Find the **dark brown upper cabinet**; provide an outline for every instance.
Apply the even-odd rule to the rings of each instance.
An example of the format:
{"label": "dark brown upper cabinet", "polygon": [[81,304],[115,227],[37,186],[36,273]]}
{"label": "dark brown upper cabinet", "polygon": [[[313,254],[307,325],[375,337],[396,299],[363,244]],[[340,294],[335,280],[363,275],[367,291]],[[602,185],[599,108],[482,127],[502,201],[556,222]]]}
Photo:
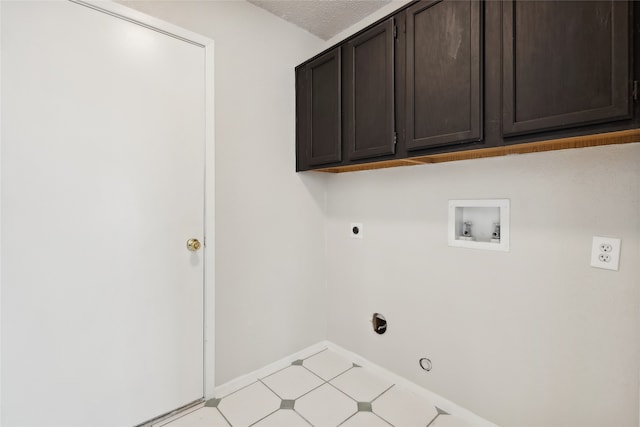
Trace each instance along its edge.
{"label": "dark brown upper cabinet", "polygon": [[637,141],[640,134],[639,68],[636,58],[640,57],[640,3],[622,0],[544,1],[413,0],[392,13],[296,67],[296,166],[298,171],[313,169],[337,172],[561,149]]}
{"label": "dark brown upper cabinet", "polygon": [[344,84],[345,98],[345,115],[346,137],[349,159],[363,159],[394,154],[396,141],[394,108],[395,104],[394,77],[394,46],[395,30],[394,19],[390,18],[350,40],[344,47],[345,80]]}
{"label": "dark brown upper cabinet", "polygon": [[342,158],[342,132],[341,109],[342,98],[341,75],[341,48],[337,47],[296,70],[297,88],[298,97],[297,104],[298,170],[302,170],[309,166],[318,166],[333,163],[340,162]]}
{"label": "dark brown upper cabinet", "polygon": [[625,1],[536,1],[508,1],[503,3],[503,134],[507,136],[565,128],[630,118],[630,22],[629,3]]}
{"label": "dark brown upper cabinet", "polygon": [[411,5],[406,12],[406,145],[409,150],[419,149],[482,140],[482,3],[476,0],[468,1],[446,1],[424,1]]}

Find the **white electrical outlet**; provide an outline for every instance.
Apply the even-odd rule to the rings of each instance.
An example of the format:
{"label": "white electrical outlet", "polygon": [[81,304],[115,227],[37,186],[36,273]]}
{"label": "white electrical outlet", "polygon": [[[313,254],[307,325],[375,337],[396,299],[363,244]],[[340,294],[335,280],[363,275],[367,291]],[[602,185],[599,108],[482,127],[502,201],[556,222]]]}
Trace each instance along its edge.
{"label": "white electrical outlet", "polygon": [[356,238],[361,239],[363,238],[364,231],[362,223],[351,223],[350,226],[349,234],[352,238]]}
{"label": "white electrical outlet", "polygon": [[610,238],[606,237],[594,236],[592,244],[591,266],[598,268],[607,269],[617,271],[619,266],[621,240],[616,238]]}

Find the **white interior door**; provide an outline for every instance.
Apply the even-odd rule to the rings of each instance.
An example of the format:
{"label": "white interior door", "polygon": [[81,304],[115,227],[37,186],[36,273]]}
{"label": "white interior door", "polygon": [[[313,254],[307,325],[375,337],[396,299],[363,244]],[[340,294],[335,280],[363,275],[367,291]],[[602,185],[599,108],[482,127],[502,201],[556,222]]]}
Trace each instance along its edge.
{"label": "white interior door", "polygon": [[62,1],[28,2],[2,1],[2,154],[2,244],[2,426],[121,426],[137,424],[203,397],[203,251],[189,252],[185,244],[190,237],[203,241],[205,116],[205,53],[203,47],[78,4]]}

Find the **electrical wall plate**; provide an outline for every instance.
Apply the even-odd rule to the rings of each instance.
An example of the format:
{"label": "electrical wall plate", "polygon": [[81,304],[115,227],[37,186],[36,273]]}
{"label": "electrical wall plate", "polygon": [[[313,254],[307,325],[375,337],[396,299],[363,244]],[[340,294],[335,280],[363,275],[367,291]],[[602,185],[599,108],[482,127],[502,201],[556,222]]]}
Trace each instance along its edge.
{"label": "electrical wall plate", "polygon": [[592,241],[591,262],[592,267],[611,270],[618,271],[619,267],[620,252],[621,246],[621,240],[617,238],[613,238],[597,236],[594,236]]}
{"label": "electrical wall plate", "polygon": [[449,200],[448,209],[448,246],[509,252],[510,246],[510,199],[479,199],[477,200]]}

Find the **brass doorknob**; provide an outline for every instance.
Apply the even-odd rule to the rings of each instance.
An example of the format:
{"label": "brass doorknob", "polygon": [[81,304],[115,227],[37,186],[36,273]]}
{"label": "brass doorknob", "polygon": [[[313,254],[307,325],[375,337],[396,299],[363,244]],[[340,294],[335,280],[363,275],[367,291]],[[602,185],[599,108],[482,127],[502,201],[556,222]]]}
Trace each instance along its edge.
{"label": "brass doorknob", "polygon": [[187,240],[187,246],[188,250],[194,252],[199,250],[201,246],[201,243],[196,239],[192,239],[194,238]]}

